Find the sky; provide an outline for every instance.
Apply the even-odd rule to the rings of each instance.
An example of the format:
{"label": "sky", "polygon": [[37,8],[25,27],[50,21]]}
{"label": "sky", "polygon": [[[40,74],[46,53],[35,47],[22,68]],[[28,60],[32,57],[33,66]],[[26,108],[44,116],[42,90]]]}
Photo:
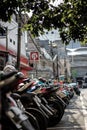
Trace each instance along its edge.
{"label": "sky", "polygon": [[59,33],[58,29],[54,30],[56,29],[53,29],[49,31],[45,30],[45,32],[42,36],[41,34],[39,38],[41,40],[47,40],[51,41],[60,40],[61,39]]}
{"label": "sky", "polygon": [[[55,6],[56,6],[63,2],[63,0],[54,0],[56,1],[52,4]],[[32,14],[32,11],[29,13],[28,14],[31,18]],[[51,1],[51,3],[52,3],[52,2]]]}
{"label": "sky", "polygon": [[63,0],[54,0],[56,1],[52,4],[56,6],[59,4],[63,2]]}
{"label": "sky", "polygon": [[[47,35],[46,33],[44,35],[40,35],[40,37],[38,37],[42,40],[50,40],[48,41],[60,40],[60,36],[58,30],[53,29],[53,30],[49,31]],[[56,6],[63,2],[63,0],[54,0],[56,1],[52,4],[55,6]],[[30,12],[29,15],[30,17],[32,14],[32,12]],[[55,33],[52,34],[51,32],[53,31]],[[48,31],[44,31],[46,32]],[[52,3],[52,2],[51,1],[51,3]]]}
{"label": "sky", "polygon": [[[47,40],[48,39],[50,41],[51,40],[51,41],[54,41],[54,40],[60,40],[61,39],[58,30],[55,30],[55,29],[52,30],[48,32],[48,34],[45,33],[44,35],[40,35],[40,37],[39,37],[41,40]],[[63,2],[63,0],[55,0],[55,2],[53,3],[54,6],[56,6]],[[55,32],[53,34],[51,33],[52,31]],[[45,32],[46,32],[46,31]]]}

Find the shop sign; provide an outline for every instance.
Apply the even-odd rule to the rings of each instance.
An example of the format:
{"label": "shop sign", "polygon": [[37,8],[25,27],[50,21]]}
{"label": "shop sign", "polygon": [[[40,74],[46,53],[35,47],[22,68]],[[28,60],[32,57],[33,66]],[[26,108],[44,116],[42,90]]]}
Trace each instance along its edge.
{"label": "shop sign", "polygon": [[30,60],[34,61],[38,61],[39,59],[39,53],[37,52],[30,52]]}

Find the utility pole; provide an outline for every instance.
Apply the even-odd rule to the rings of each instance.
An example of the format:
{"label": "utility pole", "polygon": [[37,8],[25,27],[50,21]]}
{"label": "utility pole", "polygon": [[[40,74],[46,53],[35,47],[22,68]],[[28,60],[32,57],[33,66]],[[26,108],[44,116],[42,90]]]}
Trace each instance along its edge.
{"label": "utility pole", "polygon": [[49,42],[52,44],[50,45],[51,49],[50,50],[52,58],[52,62],[53,74],[54,79],[55,77],[55,65],[53,59],[54,55],[53,50],[52,42]]}
{"label": "utility pole", "polygon": [[8,27],[6,27],[6,51],[8,51]]}
{"label": "utility pole", "polygon": [[[59,64],[58,66],[59,60],[59,47],[57,42],[57,78],[59,82]],[[58,42],[59,42],[59,41],[58,40]]]}
{"label": "utility pole", "polygon": [[66,45],[64,43],[65,54],[64,61],[64,65],[65,71],[64,69],[65,77],[65,82],[67,82],[67,71],[66,58],[67,57],[66,50]]}
{"label": "utility pole", "polygon": [[21,11],[19,7],[18,18],[18,39],[17,52],[17,66],[16,67],[19,72],[20,70],[20,61],[21,49]]}
{"label": "utility pole", "polygon": [[57,53],[57,78],[59,82],[59,66],[58,64],[59,58]]}

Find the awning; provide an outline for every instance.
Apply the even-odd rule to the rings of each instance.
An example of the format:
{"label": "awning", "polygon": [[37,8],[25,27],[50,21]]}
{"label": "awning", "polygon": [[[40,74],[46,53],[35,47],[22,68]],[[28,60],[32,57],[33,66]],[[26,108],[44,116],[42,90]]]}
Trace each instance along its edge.
{"label": "awning", "polygon": [[29,71],[34,69],[33,68],[22,62],[20,64],[21,69],[24,69]]}
{"label": "awning", "polygon": [[[28,65],[28,59],[25,57],[21,56],[20,58],[21,58],[20,66],[21,68],[22,69],[29,71],[34,69]],[[10,48],[7,52],[6,49],[3,45],[0,45],[0,51],[7,53],[11,55],[16,56],[16,55],[15,51],[10,50]]]}
{"label": "awning", "polygon": [[2,45],[0,45],[0,51],[6,52],[14,56],[16,56],[16,52],[15,52],[11,50],[10,49],[6,50],[6,47]]}

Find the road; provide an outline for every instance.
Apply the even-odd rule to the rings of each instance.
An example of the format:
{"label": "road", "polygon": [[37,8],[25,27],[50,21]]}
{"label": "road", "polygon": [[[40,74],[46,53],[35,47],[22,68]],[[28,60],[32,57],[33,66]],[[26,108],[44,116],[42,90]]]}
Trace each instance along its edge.
{"label": "road", "polygon": [[55,127],[49,128],[47,129],[50,130],[87,130],[87,97],[86,99],[87,95],[87,88],[85,89],[80,89],[81,93],[81,94],[80,96],[74,95],[74,96],[70,101],[70,102],[65,111],[64,115],[62,119]]}

